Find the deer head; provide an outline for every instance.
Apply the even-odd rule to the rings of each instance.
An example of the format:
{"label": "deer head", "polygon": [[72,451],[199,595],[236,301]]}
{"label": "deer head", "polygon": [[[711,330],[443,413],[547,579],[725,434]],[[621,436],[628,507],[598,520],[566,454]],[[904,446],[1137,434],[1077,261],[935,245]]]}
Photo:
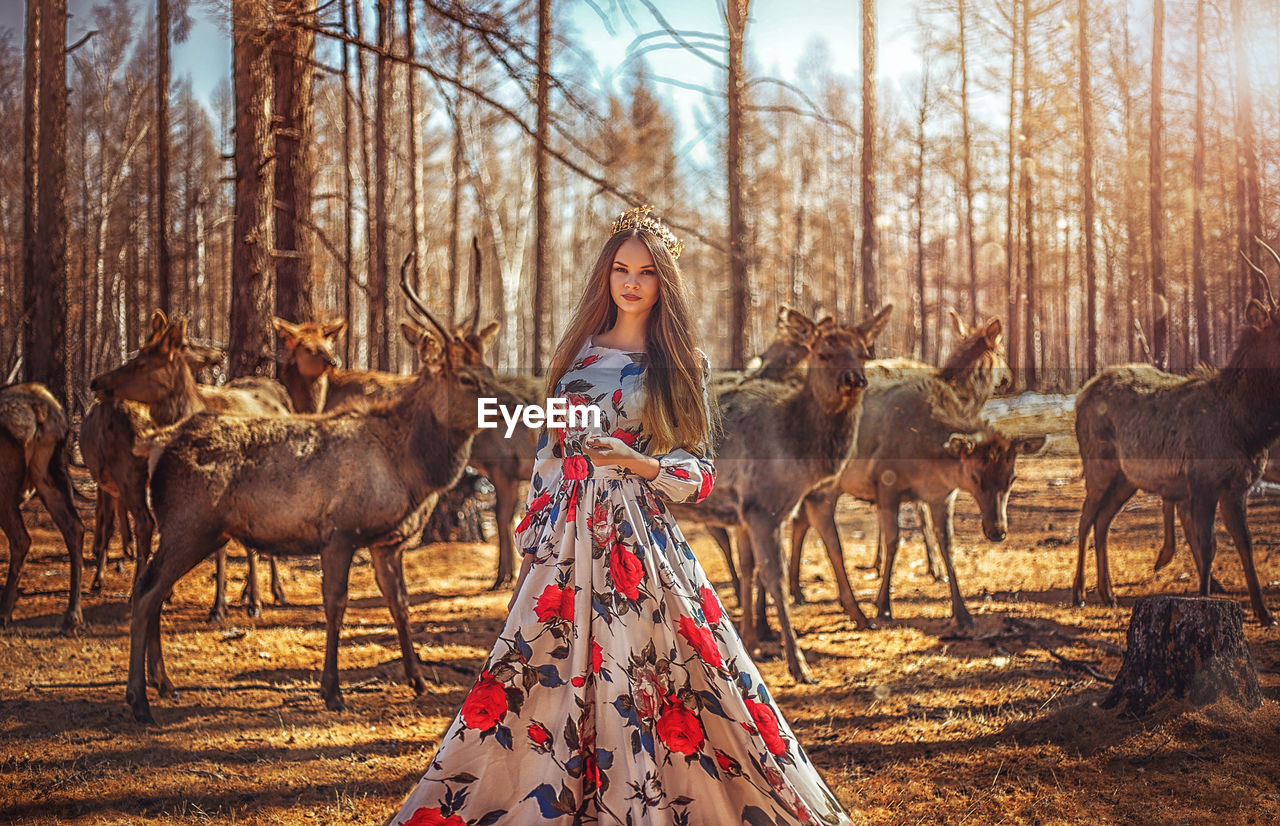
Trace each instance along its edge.
{"label": "deer head", "polygon": [[983,532],[987,539],[994,542],[1002,542],[1007,536],[1007,503],[1012,483],[1016,479],[1015,466],[1017,455],[1034,453],[1043,448],[1046,440],[1044,436],[1032,436],[1010,439],[995,431],[980,432],[974,433],[952,433],[944,445],[944,450],[960,462],[959,486],[972,496],[980,509]]}
{"label": "deer head", "polygon": [[95,377],[89,387],[104,399],[121,398],[148,404],[154,404],[171,396],[184,383],[193,381],[191,370],[185,359],[185,340],[186,318],[169,323],[162,312],[158,311],[153,315],[151,326],[152,335],[135,357],[119,367]]}
{"label": "deer head", "polygon": [[834,412],[846,410],[856,404],[867,383],[863,365],[874,356],[874,343],[886,324],[893,305],[887,305],[874,316],[853,327],[840,326],[828,315],[815,325],[807,380],[820,404]]}
{"label": "deer head", "polygon": [[282,337],[285,347],[287,364],[292,364],[301,376],[307,379],[314,380],[336,365],[338,361],[335,350],[336,339],[345,330],[346,322],[339,320],[323,323],[306,322],[295,324],[278,317],[273,317],[272,324],[275,330]]}

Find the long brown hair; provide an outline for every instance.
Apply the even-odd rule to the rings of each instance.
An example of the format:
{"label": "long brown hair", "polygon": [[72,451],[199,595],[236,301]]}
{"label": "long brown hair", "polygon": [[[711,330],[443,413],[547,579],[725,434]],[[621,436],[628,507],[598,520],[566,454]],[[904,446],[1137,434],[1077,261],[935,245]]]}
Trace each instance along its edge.
{"label": "long brown hair", "polygon": [[713,445],[717,418],[713,400],[703,398],[704,357],[695,347],[689,320],[688,301],[684,279],[676,262],[662,241],[651,233],[637,228],[614,233],[605,243],[589,274],[583,294],[551,361],[546,390],[547,397],[554,396],[558,384],[589,337],[606,332],[616,324],[618,310],[611,296],[610,278],[617,251],[629,239],[638,238],[652,254],[659,285],[657,299],[646,321],[645,344],[647,359],[645,374],[645,397],[640,418],[652,453],[665,453],[677,447],[694,448]]}

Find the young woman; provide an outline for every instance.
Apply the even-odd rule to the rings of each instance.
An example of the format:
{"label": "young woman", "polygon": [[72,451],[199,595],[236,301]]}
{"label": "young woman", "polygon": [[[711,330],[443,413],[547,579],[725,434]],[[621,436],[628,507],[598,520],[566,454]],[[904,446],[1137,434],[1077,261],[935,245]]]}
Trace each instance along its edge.
{"label": "young woman", "polygon": [[504,629],[428,770],[390,823],[416,826],[559,823],[624,824],[840,824],[849,822],[786,724],[665,502],[702,502],[714,484],[713,448],[718,419],[710,396],[708,359],[693,344],[684,283],[676,261],[683,246],[647,206],[619,215],[589,277],[586,290],[553,357],[547,395],[602,410],[599,430],[583,426],[545,430],[540,438],[527,511],[515,534],[525,556]]}

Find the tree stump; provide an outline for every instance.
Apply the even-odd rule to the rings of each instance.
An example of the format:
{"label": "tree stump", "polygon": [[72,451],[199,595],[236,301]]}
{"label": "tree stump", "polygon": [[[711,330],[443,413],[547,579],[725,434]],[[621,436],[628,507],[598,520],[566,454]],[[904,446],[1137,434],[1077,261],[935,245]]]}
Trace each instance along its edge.
{"label": "tree stump", "polygon": [[437,504],[423,529],[422,544],[447,541],[470,542],[486,542],[483,526],[483,515],[484,505],[478,495],[492,490],[492,486],[485,478],[468,468],[454,487],[441,495]]}
{"label": "tree stump", "polygon": [[1262,700],[1257,674],[1242,633],[1242,611],[1235,601],[1218,598],[1153,596],[1137,599],[1127,633],[1127,649],[1113,688],[1101,706],[1108,709],[1123,703],[1125,712],[1136,716],[1143,714],[1162,698],[1185,699],[1197,706],[1208,705],[1226,696],[1249,708],[1259,707]]}

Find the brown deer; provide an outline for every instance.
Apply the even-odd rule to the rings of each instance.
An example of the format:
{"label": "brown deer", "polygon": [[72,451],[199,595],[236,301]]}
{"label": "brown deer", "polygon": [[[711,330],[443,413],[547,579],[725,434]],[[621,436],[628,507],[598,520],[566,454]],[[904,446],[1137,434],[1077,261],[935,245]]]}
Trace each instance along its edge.
{"label": "brown deer", "polygon": [[[818,321],[802,386],[758,378],[748,379],[718,393],[725,435],[716,455],[717,481],[710,495],[698,506],[672,506],[679,518],[737,530],[741,570],[742,637],[749,650],[758,644],[758,631],[753,603],[756,566],[778,614],[789,671],[797,682],[813,682],[813,677],[798,645],[790,619],[781,566],[781,523],[809,490],[836,477],[854,449],[866,379],[862,368],[892,309],[891,304],[854,328],[840,326],[829,317]],[[868,621],[850,595],[844,606],[857,627],[865,627]]]}
{"label": "brown deer", "polygon": [[1246,491],[1261,474],[1267,445],[1280,435],[1280,313],[1264,275],[1260,278],[1267,303],[1254,299],[1246,306],[1244,331],[1228,364],[1219,371],[1201,371],[1189,377],[1172,378],[1144,365],[1109,367],[1087,383],[1076,398],[1076,431],[1087,489],[1079,523],[1077,565],[1072,588],[1072,601],[1083,605],[1086,543],[1090,532],[1094,534],[1099,596],[1104,603],[1116,605],[1107,562],[1107,534],[1111,522],[1125,502],[1139,489],[1153,492],[1183,509],[1184,525],[1199,575],[1201,596],[1209,596],[1215,547],[1213,528],[1217,509],[1240,555],[1255,616],[1265,626],[1275,622],[1262,599],[1246,517]]}
{"label": "brown deer", "polygon": [[[135,530],[145,560],[150,553],[154,525],[146,500],[146,459],[133,453],[137,435],[156,426],[145,406],[132,402],[97,400],[90,406],[81,423],[79,445],[84,461],[97,486],[96,514],[92,544],[97,566],[90,590],[97,591],[102,587],[108,547],[118,518],[124,555],[136,558],[133,548]],[[189,342],[184,349],[184,357],[194,374],[220,363],[224,357],[223,351]],[[153,334],[157,331],[153,317]],[[130,530],[130,519],[136,529]]]}
{"label": "brown deer", "polygon": [[159,547],[134,587],[127,699],[138,721],[152,722],[143,672],[148,665],[162,697],[175,691],[164,670],[159,631],[160,610],[174,583],[228,539],[276,555],[320,555],[327,634],[321,691],[329,709],[345,709],[338,681],[337,653],[352,558],[357,548],[370,547],[375,577],[396,625],[407,680],[418,694],[426,689],[408,629],[408,598],[402,574],[402,549],[434,507],[438,494],[456,483],[467,462],[477,426],[477,399],[496,394],[491,369],[457,366],[454,358],[463,346],[434,319],[409,287],[402,267],[402,289],[446,344],[436,357],[424,357],[410,387],[395,399],[322,415],[267,418],[195,416],[177,427],[152,457],[151,497],[160,533]]}
{"label": "brown deer", "polygon": [[[942,367],[934,367],[918,361],[904,358],[881,359],[867,363],[867,374],[873,388],[897,381],[926,377],[931,381],[939,381],[952,391],[947,397],[947,407],[966,417],[977,417],[996,390],[1010,382],[1009,368],[1003,357],[1002,322],[995,316],[972,330],[954,309],[949,309],[954,329],[960,340]],[[915,501],[930,573],[936,581],[946,581],[947,576],[936,538],[936,528],[932,523],[932,515],[921,502]],[[788,575],[792,599],[797,604],[805,603],[799,579],[805,529],[797,530],[797,521],[804,519],[803,512],[798,510],[793,526]],[[843,560],[833,525],[822,519],[817,522],[831,561]],[[874,566],[878,571],[884,568],[885,543],[882,534],[878,540]],[[949,536],[953,530],[951,523],[943,527]]]}
{"label": "brown deer", "polygon": [[[252,416],[288,415],[293,411],[284,387],[270,378],[246,377],[219,387],[197,385],[186,357],[185,318],[172,323],[158,310],[152,317],[152,336],[135,357],[124,364],[93,379],[90,387],[103,401],[128,400],[146,405],[155,424],[161,427],[170,426],[200,412]],[[215,599],[210,611],[210,621],[225,619],[227,609],[225,593],[225,550],[221,548],[217,560]],[[247,548],[249,571],[246,581],[252,617],[261,613],[261,601],[258,593],[256,554]],[[275,560],[270,560],[273,596],[280,605],[286,603]],[[139,568],[148,552],[150,548],[139,548]]]}
{"label": "brown deer", "polygon": [[898,513],[903,502],[913,500],[920,503],[924,530],[935,532],[952,598],[952,615],[959,628],[973,627],[956,579],[952,555],[954,502],[959,489],[968,492],[979,505],[984,535],[991,541],[1003,541],[1007,535],[1007,504],[1018,454],[1037,452],[1045,443],[1044,437],[1006,438],[970,412],[971,402],[959,396],[940,375],[924,373],[898,375],[869,371],[856,450],[836,482],[810,492],[792,523],[793,559],[797,554],[810,524],[817,524],[842,591],[849,586],[834,517],[837,498],[845,492],[876,505],[883,556],[880,564],[881,582],[877,601],[878,617],[892,618],[890,599],[892,569],[900,542]]}
{"label": "brown deer", "polygon": [[11,624],[20,576],[31,541],[19,508],[33,492],[39,496],[63,537],[70,561],[69,602],[63,621],[63,630],[71,634],[83,624],[81,597],[84,527],[73,503],[67,460],[68,421],[62,407],[45,386],[37,383],[26,383],[0,388],[0,526],[9,542],[9,566],[0,606],[0,628]]}

